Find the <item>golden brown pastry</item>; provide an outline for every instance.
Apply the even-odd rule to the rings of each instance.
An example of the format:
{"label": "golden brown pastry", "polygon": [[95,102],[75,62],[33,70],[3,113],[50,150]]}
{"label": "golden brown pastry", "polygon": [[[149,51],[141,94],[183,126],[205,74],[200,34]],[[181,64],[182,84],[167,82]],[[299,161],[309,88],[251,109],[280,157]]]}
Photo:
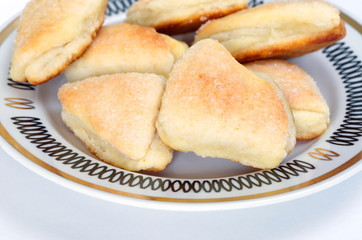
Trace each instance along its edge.
{"label": "golden brown pastry", "polygon": [[80,81],[63,85],[59,91],[58,96],[63,108],[62,111],[62,119],[69,128],[77,137],[83,141],[90,151],[109,164],[128,170],[135,171],[143,170],[158,171],[162,170],[168,165],[172,158],[172,150],[165,146],[160,140],[156,132],[155,123],[158,114],[165,83],[165,78],[154,74],[129,73],[125,74],[104,75],[100,77],[95,77]]}
{"label": "golden brown pastry", "polygon": [[207,38],[215,39],[222,43],[240,63],[255,60],[270,58],[287,58],[299,56],[319,49],[332,44],[344,37],[346,33],[343,21],[340,19],[339,12],[333,5],[321,0],[290,0],[288,1],[276,1],[235,13],[225,17],[208,22],[199,29],[195,37],[195,41]]}
{"label": "golden brown pastry", "polygon": [[277,167],[295,145],[295,128],[292,115],[283,94],[269,77],[260,78],[237,62],[221,44],[214,40],[206,39],[195,44],[177,61],[170,74],[162,101],[162,104],[156,126],[161,139],[165,144],[176,150],[187,152],[192,151],[201,156],[224,158],[239,162],[245,165],[266,169]]}
{"label": "golden brown pastry", "polygon": [[11,78],[15,81],[23,82],[27,81],[31,84],[41,84],[64,71],[68,65],[82,54],[92,41],[103,22],[108,0],[32,0],[25,8],[21,16],[15,43],[10,74]]}
{"label": "golden brown pastry", "polygon": [[71,82],[94,76],[98,76],[107,74],[131,72],[152,73],[162,75],[167,77],[176,59],[179,58],[188,47],[185,43],[176,40],[168,36],[156,32],[153,28],[143,27],[135,25],[125,24],[118,24],[116,25],[106,26],[102,28],[96,38],[83,56],[69,66],[65,73],[67,80]]}
{"label": "golden brown pastry", "polygon": [[313,78],[297,65],[288,62],[284,60],[261,60],[245,64],[244,66],[253,71],[267,74],[280,88],[283,91],[290,106],[294,117],[296,128],[296,134],[297,140],[306,140],[318,137],[325,132],[329,124],[329,109]]}
{"label": "golden brown pastry", "polygon": [[183,33],[195,30],[203,23],[210,19],[218,18],[246,8],[247,8],[247,0],[185,0],[181,1],[177,0],[139,0],[132,5],[128,11],[126,21],[127,22],[144,26],[148,26],[156,28],[160,32],[171,34]]}

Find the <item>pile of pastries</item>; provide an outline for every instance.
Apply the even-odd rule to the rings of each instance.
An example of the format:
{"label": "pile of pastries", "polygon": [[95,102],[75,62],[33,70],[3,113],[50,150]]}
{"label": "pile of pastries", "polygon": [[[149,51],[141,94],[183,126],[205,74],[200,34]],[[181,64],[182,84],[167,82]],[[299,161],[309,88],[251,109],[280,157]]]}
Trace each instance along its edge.
{"label": "pile of pastries", "polygon": [[[124,23],[103,26],[107,0],[32,0],[26,7],[21,16],[14,49],[10,74],[13,81],[26,82],[36,85],[44,83],[63,72],[68,82],[59,89],[58,97],[62,106],[62,118],[67,127],[100,159],[115,166],[132,171],[162,171],[172,161],[173,151],[192,152],[200,156],[222,158],[260,169],[276,168],[296,145],[296,140],[306,140],[318,137],[327,129],[329,122],[329,109],[313,78],[301,68],[285,59],[304,55],[330,45],[343,38],[346,32],[338,10],[330,4],[322,0],[279,0],[251,8],[247,7],[247,0],[139,0],[130,7]],[[183,33],[193,34],[194,39],[191,45],[175,38]]]}

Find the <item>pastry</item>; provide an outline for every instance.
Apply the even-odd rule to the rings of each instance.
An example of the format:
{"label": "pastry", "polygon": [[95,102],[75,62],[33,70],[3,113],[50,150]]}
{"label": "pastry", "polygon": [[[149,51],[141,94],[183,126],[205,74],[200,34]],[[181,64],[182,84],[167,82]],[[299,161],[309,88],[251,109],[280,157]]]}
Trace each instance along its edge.
{"label": "pastry", "polygon": [[295,128],[292,115],[284,96],[274,82],[267,77],[261,78],[237,62],[221,44],[214,40],[207,39],[198,42],[190,48],[175,64],[170,74],[163,97],[160,111],[156,125],[161,140],[167,145],[176,150],[187,152],[191,151],[202,157],[213,157],[229,159],[255,168],[268,169],[278,166],[281,162],[294,147],[296,142],[295,133]]}
{"label": "pastry", "polygon": [[171,34],[176,34],[188,32],[195,30],[203,23],[210,19],[218,18],[246,8],[247,8],[247,0],[226,0],[222,1],[218,0],[185,0],[181,1],[175,0],[139,0],[132,5],[128,11],[126,21],[127,22],[144,26],[148,26],[156,28],[160,32]]}
{"label": "pastry", "polygon": [[263,73],[267,75],[278,85],[285,95],[290,106],[294,117],[296,128],[296,136],[297,140],[306,140],[318,137],[325,132],[329,124],[329,108],[324,99],[313,78],[297,65],[288,62],[284,60],[261,60],[245,64],[244,66],[253,71]]}
{"label": "pastry", "polygon": [[271,58],[289,58],[303,55],[330,45],[344,37],[346,33],[344,24],[340,17],[338,9],[326,2],[321,0],[288,0],[286,1],[275,1],[229,15],[225,17],[207,22],[206,24],[200,27],[195,37],[196,42],[202,39],[209,38],[217,40],[225,46],[239,62],[245,62],[262,59]]}
{"label": "pastry", "polygon": [[185,43],[176,40],[166,35],[158,33],[152,28],[128,24],[115,24],[117,25],[104,26],[100,31],[96,38],[83,56],[69,66],[65,73],[67,80],[71,82],[94,76],[98,76],[108,74],[132,72],[151,73],[162,75],[167,77],[176,59],[179,58],[188,47]]}
{"label": "pastry", "polygon": [[165,78],[154,74],[129,73],[125,74],[106,75],[99,77],[93,77],[84,80],[66,84],[61,87],[58,94],[59,99],[62,105],[62,118],[64,122],[68,127],[77,137],[83,141],[90,151],[104,161],[117,167],[132,171],[148,170],[153,171],[159,171],[164,169],[168,165],[172,158],[172,150],[170,149],[161,142],[156,132],[155,123],[158,114],[165,83]]}
{"label": "pastry", "polygon": [[10,76],[14,81],[25,82],[36,85],[46,82],[64,71],[70,63],[79,57],[91,43],[97,32],[103,23],[108,0],[31,0],[26,6],[21,16],[17,33],[10,72]]}

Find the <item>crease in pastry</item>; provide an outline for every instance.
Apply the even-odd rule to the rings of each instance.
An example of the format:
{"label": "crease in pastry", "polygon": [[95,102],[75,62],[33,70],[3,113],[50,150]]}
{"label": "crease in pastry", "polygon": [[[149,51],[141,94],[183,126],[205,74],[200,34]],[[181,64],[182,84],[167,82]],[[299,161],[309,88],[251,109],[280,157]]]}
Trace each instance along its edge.
{"label": "crease in pastry", "polygon": [[[50,79],[58,75],[59,73],[64,71],[64,66],[75,60],[78,56],[73,54],[74,50],[84,52],[88,45],[92,40],[92,36],[84,36],[73,40],[59,47],[55,47],[45,52],[40,56],[36,58],[26,66],[25,70],[25,74],[27,77],[27,81],[33,84],[37,84],[39,82],[44,82],[40,79]],[[80,50],[82,46],[84,49]]]}
{"label": "crease in pastry", "polygon": [[13,54],[10,72],[10,76],[14,81],[23,82],[28,82],[35,85],[44,83],[65,70],[69,64],[80,56],[86,49],[92,41],[98,31],[102,26],[107,5],[107,0],[90,0],[86,1],[78,0],[31,0],[26,6],[20,18]]}
{"label": "crease in pastry", "polygon": [[156,125],[161,140],[167,145],[176,150],[187,152],[191,151],[202,157],[213,157],[229,159],[253,167],[267,169],[277,167],[281,162],[294,147],[296,142],[293,118],[289,107],[283,94],[274,82],[267,76],[260,77],[239,64],[223,46],[215,40],[205,39],[192,46],[175,64],[170,74],[163,97],[160,111]]}
{"label": "crease in pastry", "polygon": [[227,15],[247,8],[247,0],[185,0],[181,1],[175,0],[139,0],[132,5],[128,11],[126,21],[127,22],[144,26],[156,27],[157,31],[169,34],[177,34],[194,31],[202,24],[208,20],[222,17]]}
{"label": "crease in pastry", "polygon": [[165,35],[158,33],[152,28],[122,23],[113,25],[105,26],[100,30],[96,38],[83,55],[69,66],[65,73],[68,82],[72,82],[84,79],[89,77],[110,74],[131,72],[150,73],[155,73],[167,77],[174,63],[183,53],[188,47],[186,43],[177,40]]}
{"label": "crease in pastry", "polygon": [[138,171],[142,170],[157,171],[163,170],[172,160],[172,150],[163,144],[158,137],[155,126],[155,122],[158,114],[165,85],[165,78],[154,74],[128,73],[124,74],[116,74],[90,78],[80,81],[63,85],[60,89],[58,95],[60,101],[62,105],[62,119],[67,126],[87,147],[90,151],[104,161],[112,165],[131,171]]}
{"label": "crease in pastry", "polygon": [[303,55],[330,45],[344,37],[346,33],[344,23],[340,18],[338,9],[323,0],[291,0],[287,1],[276,1],[268,3],[252,8],[237,12],[228,16],[210,21],[200,27],[195,37],[195,42],[207,38],[211,38],[220,41],[232,54],[239,62],[245,62],[267,58],[289,58]]}

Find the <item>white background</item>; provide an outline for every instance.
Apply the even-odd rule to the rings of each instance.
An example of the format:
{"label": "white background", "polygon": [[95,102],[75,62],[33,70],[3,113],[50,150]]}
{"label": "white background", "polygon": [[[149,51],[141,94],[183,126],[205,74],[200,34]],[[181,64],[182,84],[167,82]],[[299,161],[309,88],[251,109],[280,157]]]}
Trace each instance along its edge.
{"label": "white background", "polygon": [[[217,212],[179,212],[151,210],[124,206],[93,198],[57,185],[30,171],[12,159],[0,149],[0,240],[35,239],[39,240],[76,239],[224,239],[247,239],[310,240],[319,239],[338,240],[342,239],[351,240],[362,239],[362,174],[358,174],[339,184],[321,192],[299,199],[273,205],[248,209]],[[0,0],[0,25],[5,23],[22,9],[27,0]],[[361,23],[362,2],[357,0],[329,0]]]}

